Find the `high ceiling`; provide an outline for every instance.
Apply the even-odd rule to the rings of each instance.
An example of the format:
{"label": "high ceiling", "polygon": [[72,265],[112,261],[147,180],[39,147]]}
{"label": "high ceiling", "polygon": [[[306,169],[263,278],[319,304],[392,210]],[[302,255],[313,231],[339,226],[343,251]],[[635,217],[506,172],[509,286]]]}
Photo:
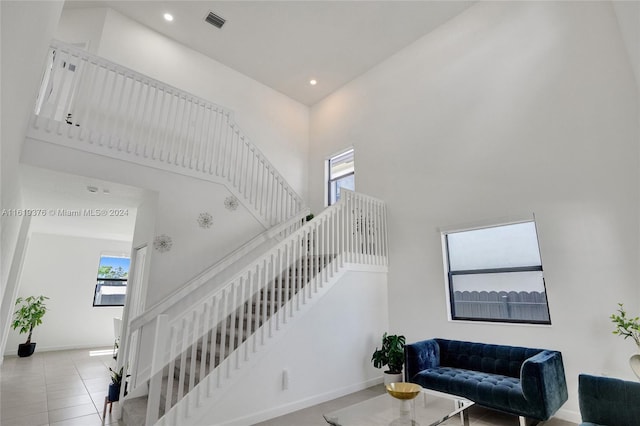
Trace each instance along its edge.
{"label": "high ceiling", "polygon": [[[226,1],[67,1],[64,7],[109,7],[306,105],[312,105],[348,82],[463,11],[475,2],[467,1]],[[227,20],[222,28],[218,29],[203,21],[210,11]],[[171,22],[165,22],[163,13],[171,13],[175,19]],[[310,79],[316,79],[318,83],[314,87],[309,84]]]}
{"label": "high ceiling", "polygon": [[44,233],[125,241],[131,241],[135,225],[136,209],[145,192],[140,189],[92,178],[82,177],[22,164],[21,169],[21,178],[24,201],[26,208],[35,210],[29,231],[36,233]]}

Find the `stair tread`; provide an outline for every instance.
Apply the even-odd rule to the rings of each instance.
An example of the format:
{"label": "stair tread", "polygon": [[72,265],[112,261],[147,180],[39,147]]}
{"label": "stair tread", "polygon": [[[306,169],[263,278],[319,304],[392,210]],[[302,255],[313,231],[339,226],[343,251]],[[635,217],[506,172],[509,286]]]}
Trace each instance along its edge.
{"label": "stair tread", "polygon": [[[284,305],[302,294],[308,287],[314,277],[318,275],[329,262],[328,256],[308,256],[306,261],[310,266],[304,268],[304,259],[302,271],[297,264],[283,271],[283,279],[277,278],[268,285],[253,294],[235,310],[227,315],[216,327],[215,338],[215,352],[213,356],[209,353],[213,329],[207,332],[207,355],[206,360],[202,361],[203,347],[203,336],[194,343],[196,347],[195,354],[196,358],[194,382],[194,387],[200,380],[200,369],[204,367],[205,377],[217,368],[230,355],[231,347],[235,350],[263,327],[266,320],[282,310]],[[171,407],[177,403],[182,361],[184,355],[185,369],[183,377],[183,396],[187,394],[191,375],[191,368],[193,349],[193,345],[189,345],[175,360],[172,383]],[[164,414],[168,389],[170,371],[166,365],[160,393],[160,415]],[[146,415],[146,397],[136,398],[135,407],[143,404],[142,417],[143,425]],[[223,332],[225,341],[223,356],[220,352]],[[129,411],[134,410],[134,403],[129,403]],[[128,426],[137,426],[138,422],[134,424],[124,423]],[[211,369],[211,361],[212,357],[215,366]],[[242,321],[242,330],[238,329]],[[224,321],[225,327],[221,325]]]}

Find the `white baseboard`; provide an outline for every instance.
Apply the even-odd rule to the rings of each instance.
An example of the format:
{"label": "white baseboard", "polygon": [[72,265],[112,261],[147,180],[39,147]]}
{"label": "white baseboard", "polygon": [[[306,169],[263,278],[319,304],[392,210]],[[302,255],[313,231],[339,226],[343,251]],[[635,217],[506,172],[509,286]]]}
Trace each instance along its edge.
{"label": "white baseboard", "polygon": [[235,419],[219,424],[219,426],[248,426],[293,412],[302,409],[329,401],[367,388],[379,384],[383,383],[383,377],[379,377],[344,387],[339,389],[335,389],[331,391],[285,404],[243,417]]}
{"label": "white baseboard", "polygon": [[[113,350],[113,341],[111,344],[107,343],[85,344],[78,345],[58,346],[54,346],[42,347],[37,345],[35,353],[42,352],[62,351],[69,350]],[[17,357],[17,352],[18,348],[16,347],[6,351],[5,350],[4,357]]]}

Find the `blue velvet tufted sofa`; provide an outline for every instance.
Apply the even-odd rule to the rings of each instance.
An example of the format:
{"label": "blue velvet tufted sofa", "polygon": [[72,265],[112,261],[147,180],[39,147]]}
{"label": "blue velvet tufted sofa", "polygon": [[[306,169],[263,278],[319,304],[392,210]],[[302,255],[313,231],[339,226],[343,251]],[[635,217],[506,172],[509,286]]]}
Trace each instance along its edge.
{"label": "blue velvet tufted sofa", "polygon": [[425,388],[463,397],[483,406],[519,416],[522,425],[529,419],[536,421],[546,421],[568,400],[566,381],[561,353],[556,351],[442,339],[436,338],[405,345],[405,381],[416,383]]}
{"label": "blue velvet tufted sofa", "polygon": [[579,406],[583,422],[580,426],[638,426],[640,422],[640,383],[622,380],[617,378],[603,377],[581,374],[579,378]]}

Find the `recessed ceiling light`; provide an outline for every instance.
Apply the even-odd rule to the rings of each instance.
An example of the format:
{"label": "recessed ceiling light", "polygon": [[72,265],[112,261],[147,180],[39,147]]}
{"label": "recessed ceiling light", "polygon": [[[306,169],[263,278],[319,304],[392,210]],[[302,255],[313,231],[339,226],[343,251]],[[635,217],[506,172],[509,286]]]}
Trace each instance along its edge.
{"label": "recessed ceiling light", "polygon": [[173,21],[174,17],[169,13],[165,13],[163,16],[165,20],[169,22]]}
{"label": "recessed ceiling light", "polygon": [[312,78],[309,82],[310,85],[315,85],[317,84],[317,80],[313,79]]}

